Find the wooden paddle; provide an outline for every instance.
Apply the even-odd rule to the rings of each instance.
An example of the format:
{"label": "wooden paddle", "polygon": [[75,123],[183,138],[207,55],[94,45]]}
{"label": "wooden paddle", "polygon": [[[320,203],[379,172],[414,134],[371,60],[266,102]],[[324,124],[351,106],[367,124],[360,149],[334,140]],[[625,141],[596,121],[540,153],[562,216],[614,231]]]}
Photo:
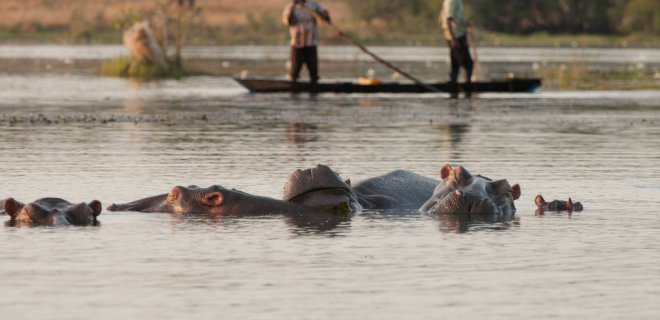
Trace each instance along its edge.
{"label": "wooden paddle", "polygon": [[365,53],[372,57],[373,59],[382,64],[397,72],[403,76],[411,80],[420,86],[426,89],[431,92],[443,92],[436,88],[426,84],[404,71],[390,63],[384,60],[374,53],[368,49],[351,36],[345,33],[331,22],[327,20],[314,10],[311,9],[304,5],[304,3],[299,3],[301,9],[317,18],[322,21],[330,27],[340,36],[346,39]]}

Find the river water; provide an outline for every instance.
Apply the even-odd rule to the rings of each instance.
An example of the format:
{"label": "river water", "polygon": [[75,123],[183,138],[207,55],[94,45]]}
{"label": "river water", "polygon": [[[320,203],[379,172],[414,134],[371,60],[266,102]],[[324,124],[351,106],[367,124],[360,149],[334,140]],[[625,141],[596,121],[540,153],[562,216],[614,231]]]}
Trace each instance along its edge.
{"label": "river water", "polygon": [[[124,202],[169,191],[174,185],[221,185],[276,198],[280,197],[284,181],[293,170],[326,163],[354,182],[396,169],[408,169],[435,178],[443,164],[463,165],[472,172],[521,184],[522,195],[515,220],[495,223],[464,223],[411,212],[367,211],[339,221],[301,221],[281,216],[231,217],[202,217],[103,211],[98,227],[20,228],[0,227],[0,241],[6,245],[0,263],[0,313],[6,319],[148,319],[401,319],[620,318],[658,319],[660,292],[660,91],[559,92],[541,91],[534,94],[491,94],[457,102],[436,94],[333,95],[250,94],[228,77],[203,77],[144,83],[86,75],[29,74],[0,72],[0,167],[2,171],[1,199],[11,196],[22,202],[53,195],[75,201]],[[584,212],[535,215],[534,198],[539,193],[550,199],[571,197],[585,204]]]}

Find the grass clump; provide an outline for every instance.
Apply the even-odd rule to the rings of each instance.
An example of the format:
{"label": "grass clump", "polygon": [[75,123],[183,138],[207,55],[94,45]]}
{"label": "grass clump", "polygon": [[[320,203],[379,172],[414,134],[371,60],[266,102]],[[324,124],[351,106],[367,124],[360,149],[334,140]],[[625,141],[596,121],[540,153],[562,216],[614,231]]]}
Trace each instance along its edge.
{"label": "grass clump", "polygon": [[126,57],[121,57],[116,59],[104,61],[101,67],[101,75],[108,76],[151,80],[158,79],[179,79],[186,76],[199,75],[199,73],[186,70],[177,64],[170,64],[166,69],[157,64],[146,62],[138,62]]}

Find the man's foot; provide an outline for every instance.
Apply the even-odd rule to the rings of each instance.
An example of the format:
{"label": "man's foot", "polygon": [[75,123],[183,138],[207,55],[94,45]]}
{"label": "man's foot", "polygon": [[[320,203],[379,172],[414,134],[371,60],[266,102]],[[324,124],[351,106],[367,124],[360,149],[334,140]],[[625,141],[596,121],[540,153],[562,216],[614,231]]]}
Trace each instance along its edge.
{"label": "man's foot", "polygon": [[450,99],[458,99],[458,94],[457,92],[454,92],[450,93]]}

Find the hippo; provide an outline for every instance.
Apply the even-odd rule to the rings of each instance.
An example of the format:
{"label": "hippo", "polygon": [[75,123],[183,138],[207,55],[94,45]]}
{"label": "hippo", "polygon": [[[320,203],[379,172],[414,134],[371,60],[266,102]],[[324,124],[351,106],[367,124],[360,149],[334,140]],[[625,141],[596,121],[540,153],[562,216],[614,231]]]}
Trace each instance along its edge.
{"label": "hippo", "polygon": [[362,181],[352,186],[353,192],[357,195],[360,205],[365,209],[417,209],[425,203],[432,195],[439,181],[434,179],[423,176],[411,171],[405,170],[396,170],[386,174]]}
{"label": "hippo", "polygon": [[567,211],[570,213],[576,211],[583,211],[583,205],[579,202],[573,202],[569,196],[568,201],[558,200],[554,200],[550,202],[546,202],[542,195],[537,195],[535,198],[535,203],[537,206],[537,215],[542,215],[546,211],[555,211],[553,212]]}
{"label": "hippo", "polygon": [[4,212],[10,216],[10,224],[17,224],[38,225],[49,226],[65,226],[70,225],[79,226],[96,225],[98,217],[103,209],[100,201],[94,200],[88,204],[83,202],[75,205],[66,200],[59,198],[42,198],[27,204],[19,202],[12,198],[8,198],[2,201],[2,205]]}
{"label": "hippo", "polygon": [[124,204],[113,204],[106,209],[110,211],[130,211],[184,214],[192,213],[226,215],[273,214],[307,214],[316,212],[337,213],[348,213],[360,209],[357,200],[352,194],[347,184],[331,169],[323,164],[307,170],[297,170],[290,176],[285,186],[285,196],[286,200],[282,200],[249,194],[235,189],[228,189],[219,185],[215,185],[205,188],[194,186],[185,187],[179,186],[174,187],[169,193],[145,198]]}
{"label": "hippo", "polygon": [[283,200],[289,202],[300,204],[306,206],[317,208],[334,208],[337,204],[344,203],[348,206],[348,211],[354,213],[363,210],[356,195],[350,186],[350,180],[343,181],[339,175],[330,168],[324,165],[318,165],[314,168],[294,171],[289,177],[284,186],[283,195]]}
{"label": "hippo", "polygon": [[472,175],[462,166],[453,168],[447,163],[441,170],[441,176],[442,180],[435,190],[433,194],[420,209],[421,212],[435,214],[467,214],[471,216],[484,216],[495,215],[513,218],[516,211],[513,201],[519,199],[521,192],[519,184],[511,186],[507,180],[495,180],[479,175]]}

